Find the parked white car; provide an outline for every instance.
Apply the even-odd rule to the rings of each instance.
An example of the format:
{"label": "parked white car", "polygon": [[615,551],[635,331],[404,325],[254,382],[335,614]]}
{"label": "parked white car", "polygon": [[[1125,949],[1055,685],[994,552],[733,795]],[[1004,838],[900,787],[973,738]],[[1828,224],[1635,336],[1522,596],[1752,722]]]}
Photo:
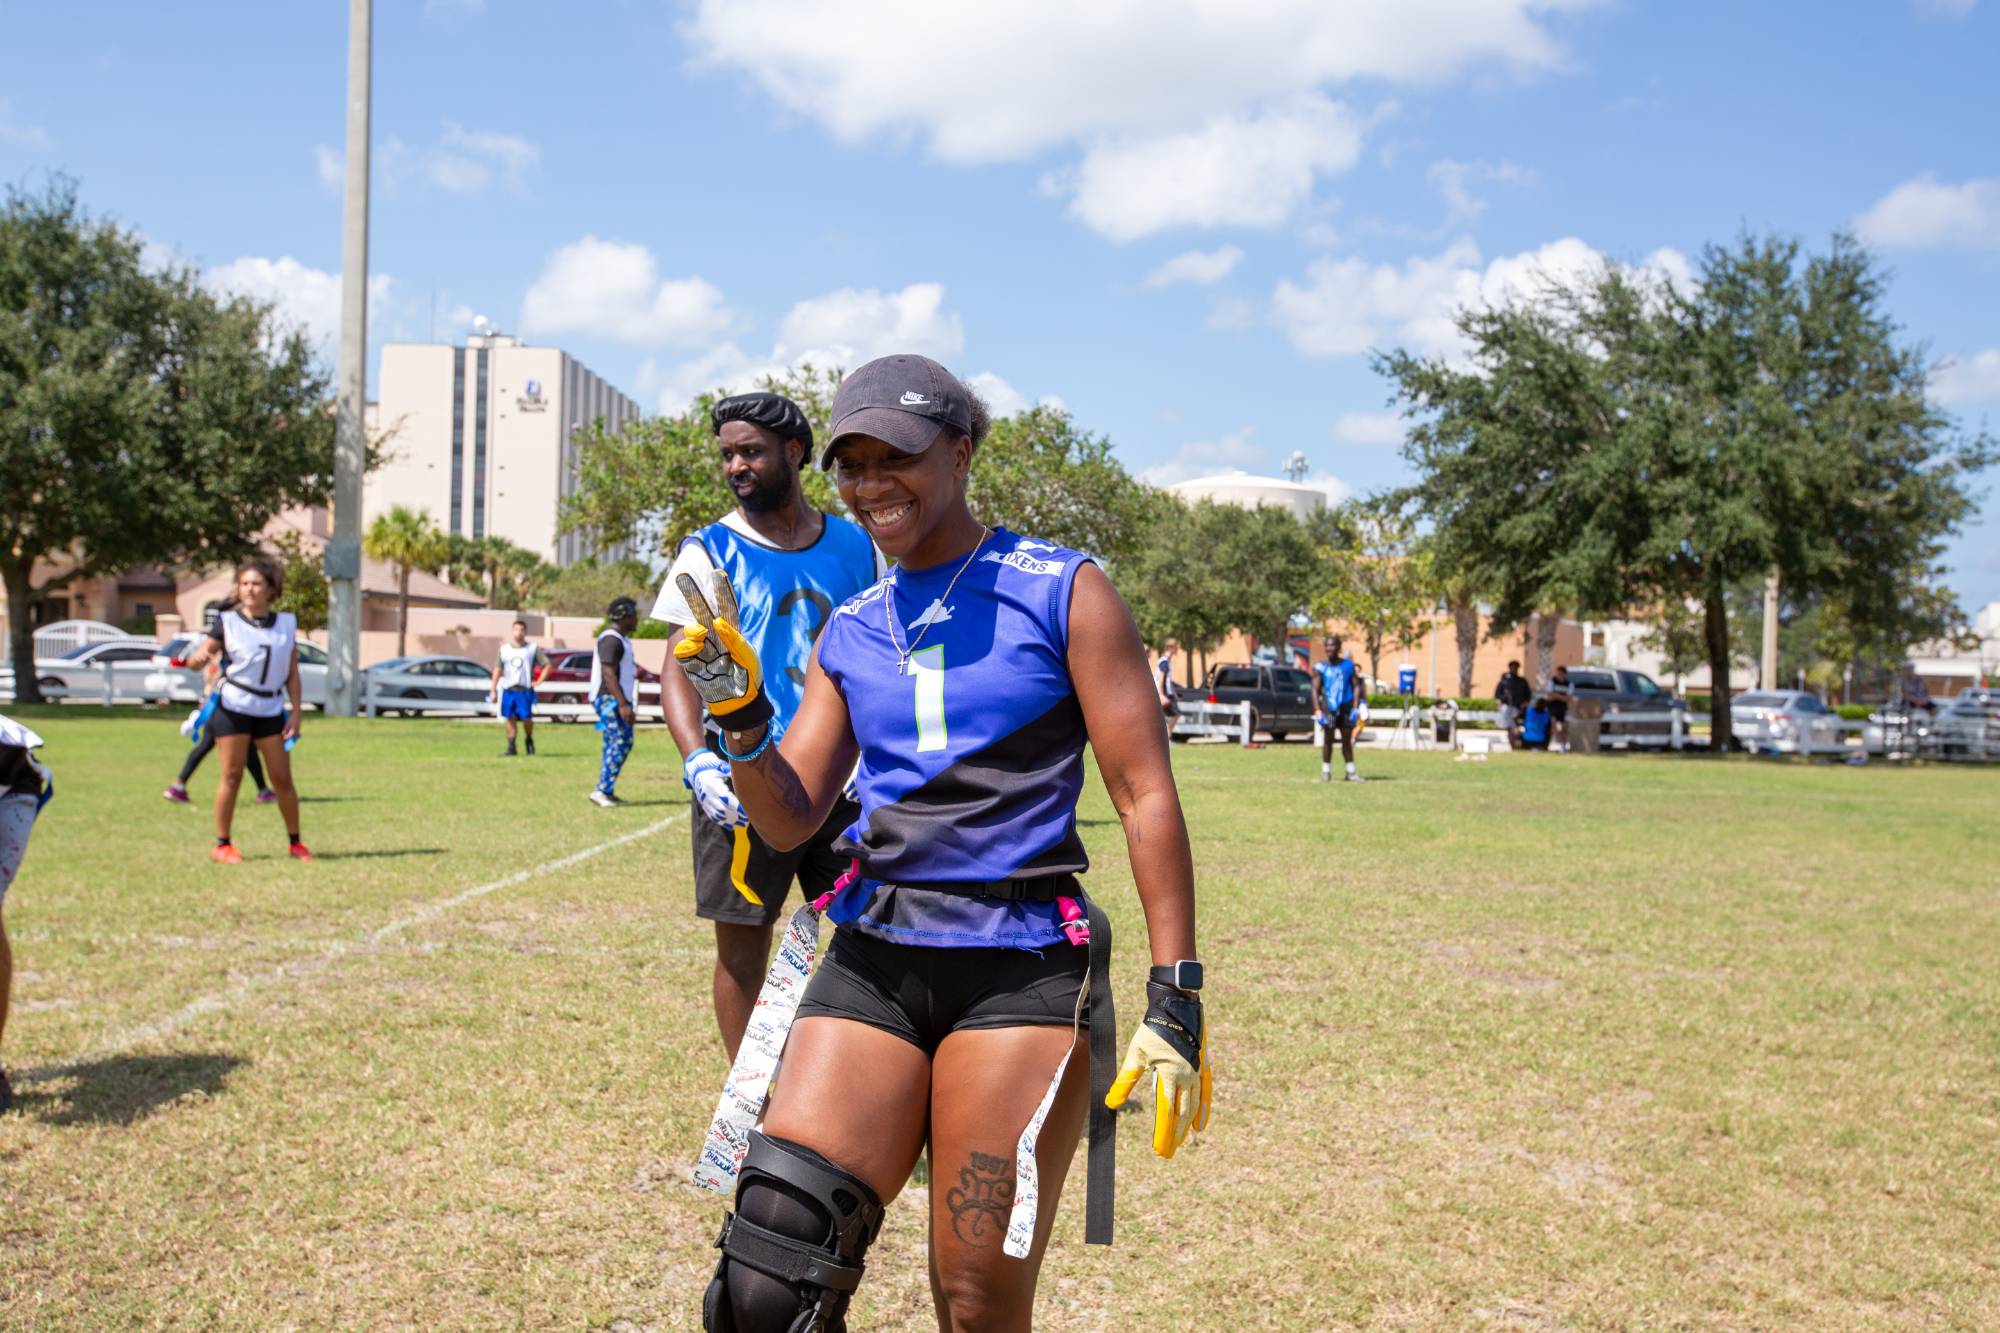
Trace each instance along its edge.
{"label": "parked white car", "polygon": [[[204,686],[201,673],[172,665],[173,661],[184,660],[199,644],[202,635],[184,634],[175,637],[152,655],[152,669],[144,678],[142,689],[148,700],[195,703],[201,699]],[[326,652],[315,644],[300,639],[298,643],[302,700],[305,705],[323,709],[326,705],[328,660]]]}
{"label": "parked white car", "polygon": [[1932,740],[1939,755],[1950,759],[2000,759],[2000,689],[1968,689],[1951,698],[1938,712],[1932,727]]}
{"label": "parked white car", "polygon": [[152,639],[134,638],[84,644],[55,657],[37,657],[34,670],[43,696],[49,699],[72,697],[82,699],[102,698],[107,664],[111,670],[113,697],[126,700],[139,696],[159,645]]}
{"label": "parked white car", "polygon": [[1758,753],[1835,753],[1844,749],[1844,730],[1839,715],[1809,692],[1794,690],[1753,691],[1733,698],[1730,709],[1734,740],[1744,748]]}
{"label": "parked white car", "polygon": [[486,704],[493,668],[465,657],[429,655],[388,659],[365,668],[379,711],[423,712],[427,709],[397,709],[383,701],[406,699],[462,703],[470,709],[481,709]]}

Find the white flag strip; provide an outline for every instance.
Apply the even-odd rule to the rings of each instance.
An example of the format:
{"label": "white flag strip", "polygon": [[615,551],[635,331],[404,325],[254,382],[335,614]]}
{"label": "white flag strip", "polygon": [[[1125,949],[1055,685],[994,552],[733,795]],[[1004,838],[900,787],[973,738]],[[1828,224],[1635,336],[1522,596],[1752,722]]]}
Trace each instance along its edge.
{"label": "white flag strip", "polygon": [[755,1003],[738,1055],[723,1089],[709,1130],[693,1169],[694,1184],[732,1198],[740,1166],[748,1152],[748,1134],[760,1118],[799,1003],[817,956],[820,915],[808,904],[793,913]]}

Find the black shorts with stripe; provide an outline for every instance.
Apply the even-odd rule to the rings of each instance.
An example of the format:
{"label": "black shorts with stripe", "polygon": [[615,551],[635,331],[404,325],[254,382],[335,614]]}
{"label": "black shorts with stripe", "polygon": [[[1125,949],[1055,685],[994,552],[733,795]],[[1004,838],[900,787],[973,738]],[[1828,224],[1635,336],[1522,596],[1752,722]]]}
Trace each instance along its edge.
{"label": "black shorts with stripe", "polygon": [[698,918],[747,925],[772,925],[784,911],[794,880],[808,899],[831,890],[835,880],[849,868],[852,858],[834,852],[833,843],[860,815],[858,803],[838,799],[825,824],[805,843],[789,852],[776,852],[751,828],[725,829],[702,815],[697,805],[691,813],[696,909]]}

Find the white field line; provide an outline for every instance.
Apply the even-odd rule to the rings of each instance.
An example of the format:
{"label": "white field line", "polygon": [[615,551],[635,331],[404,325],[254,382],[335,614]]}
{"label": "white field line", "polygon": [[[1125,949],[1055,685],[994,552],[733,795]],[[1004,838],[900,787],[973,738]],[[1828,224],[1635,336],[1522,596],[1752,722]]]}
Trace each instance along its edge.
{"label": "white field line", "polygon": [[229,988],[204,995],[170,1013],[122,1031],[68,1064],[16,1072],[15,1081],[25,1084],[61,1077],[93,1062],[124,1053],[140,1045],[163,1039],[204,1016],[231,1010],[253,993],[324,967],[349,954],[374,947],[406,931],[436,919],[469,902],[549,874],[562,871],[608,851],[654,835],[688,817],[684,811],[608,841],[422,905],[360,937],[330,940],[319,952],[306,958],[294,959],[244,977]]}

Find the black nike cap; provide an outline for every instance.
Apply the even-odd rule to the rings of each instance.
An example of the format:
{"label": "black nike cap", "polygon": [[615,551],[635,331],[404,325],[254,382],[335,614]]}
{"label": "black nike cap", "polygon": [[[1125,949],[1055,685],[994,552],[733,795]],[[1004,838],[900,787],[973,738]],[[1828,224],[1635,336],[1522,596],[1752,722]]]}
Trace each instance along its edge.
{"label": "black nike cap", "polygon": [[867,436],[883,440],[900,453],[919,454],[928,450],[944,433],[971,435],[970,395],[962,383],[942,365],[921,355],[901,354],[878,358],[858,368],[842,379],[831,410],[829,440],[819,463],[823,470],[831,467],[835,451],[846,437]]}

